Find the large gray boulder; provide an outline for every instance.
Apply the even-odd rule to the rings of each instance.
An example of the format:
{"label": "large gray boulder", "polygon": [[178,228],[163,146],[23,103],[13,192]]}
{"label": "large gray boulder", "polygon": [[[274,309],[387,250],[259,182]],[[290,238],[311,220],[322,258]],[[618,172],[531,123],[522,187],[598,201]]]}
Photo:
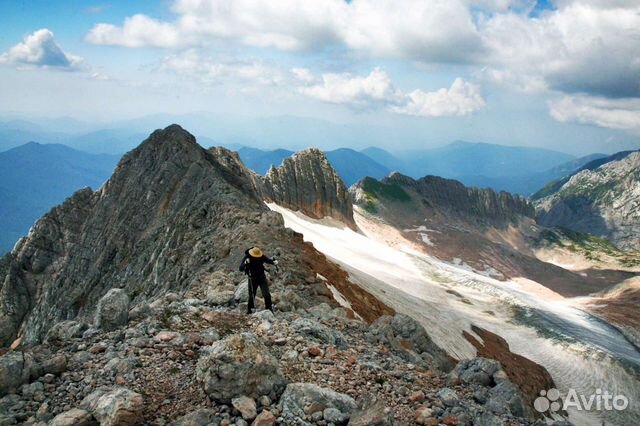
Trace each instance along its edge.
{"label": "large gray boulder", "polygon": [[12,392],[19,388],[23,384],[28,382],[34,365],[33,358],[29,354],[18,351],[14,352],[9,352],[1,356],[0,357],[0,397]]}
{"label": "large gray boulder", "polygon": [[216,418],[215,410],[207,409],[201,408],[203,409],[198,409],[187,414],[170,423],[170,426],[207,426],[211,424],[218,424],[213,422]]}
{"label": "large gray boulder", "polygon": [[75,408],[68,411],[61,413],[51,420],[48,424],[48,426],[92,426],[98,424],[93,417],[88,411],[80,409]]}
{"label": "large gray boulder", "polygon": [[514,384],[506,379],[500,382],[489,391],[489,400],[487,403],[487,407],[493,412],[500,415],[506,414],[510,414],[517,417],[532,417],[532,409],[528,407],[523,398],[520,389]]}
{"label": "large gray boulder", "polygon": [[99,389],[88,395],[81,403],[81,408],[89,412],[97,419],[101,426],[126,426],[140,424],[143,419],[143,396],[126,388],[116,388],[114,389]]}
{"label": "large gray boulder", "polygon": [[86,324],[71,320],[66,320],[56,323],[47,333],[45,339],[46,342],[51,343],[63,343],[73,338],[78,338],[82,337],[83,332],[88,328]]}
{"label": "large gray boulder", "polygon": [[419,323],[409,316],[402,314],[397,314],[393,316],[386,315],[382,316],[372,323],[366,335],[367,341],[374,343],[382,343],[390,346],[396,353],[409,362],[419,365],[423,365],[426,363],[443,371],[451,371],[452,364],[447,354],[431,340],[425,329]]}
{"label": "large gray boulder", "polygon": [[456,366],[449,374],[449,380],[458,380],[463,383],[468,384],[478,384],[484,386],[494,386],[498,377],[493,378],[495,374],[502,371],[500,363],[495,360],[486,358],[479,357],[468,360],[460,361]]}
{"label": "large gray boulder", "polygon": [[311,383],[292,383],[287,386],[281,398],[280,403],[282,407],[282,416],[285,424],[293,424],[310,425],[308,416],[312,416],[315,413],[322,412],[323,416],[328,413],[333,417],[341,419],[341,422],[346,422],[357,408],[356,401],[348,395],[339,393],[327,388],[324,388]]}
{"label": "large gray boulder", "polygon": [[98,303],[95,315],[95,323],[96,327],[109,331],[126,325],[128,321],[129,305],[129,298],[124,289],[114,288],[101,298]]}
{"label": "large gray boulder", "polygon": [[322,324],[315,320],[307,318],[298,318],[291,324],[294,329],[301,333],[315,338],[324,343],[333,345],[342,346],[344,345],[346,341],[342,333]]}
{"label": "large gray boulder", "polygon": [[286,380],[278,365],[277,361],[269,352],[265,345],[252,333],[232,334],[206,348],[197,365],[196,377],[202,384],[206,393],[216,402],[228,404],[235,398],[244,395],[256,399],[261,396],[268,395],[273,401],[278,398],[286,386]]}

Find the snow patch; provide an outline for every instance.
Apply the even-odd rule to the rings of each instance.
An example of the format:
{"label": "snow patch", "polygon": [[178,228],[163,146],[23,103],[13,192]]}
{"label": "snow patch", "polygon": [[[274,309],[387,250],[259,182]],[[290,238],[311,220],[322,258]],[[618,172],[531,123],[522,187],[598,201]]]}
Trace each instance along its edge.
{"label": "snow patch", "polygon": [[327,286],[331,292],[334,299],[343,307],[348,309],[352,311],[358,319],[364,321],[362,317],[353,309],[351,304],[339,291],[339,290],[332,285],[327,282]]}

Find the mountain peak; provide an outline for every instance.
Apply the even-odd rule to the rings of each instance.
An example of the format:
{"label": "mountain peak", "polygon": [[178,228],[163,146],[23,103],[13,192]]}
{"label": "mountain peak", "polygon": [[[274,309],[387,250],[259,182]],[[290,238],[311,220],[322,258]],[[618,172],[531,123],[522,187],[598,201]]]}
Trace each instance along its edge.
{"label": "mountain peak", "polygon": [[311,217],[319,219],[329,216],[339,220],[355,229],[356,227],[353,217],[353,208],[346,187],[337,172],[332,167],[324,153],[316,148],[309,148],[298,152],[283,161],[281,167],[271,167],[264,178],[264,190],[266,198],[284,207],[299,211]]}

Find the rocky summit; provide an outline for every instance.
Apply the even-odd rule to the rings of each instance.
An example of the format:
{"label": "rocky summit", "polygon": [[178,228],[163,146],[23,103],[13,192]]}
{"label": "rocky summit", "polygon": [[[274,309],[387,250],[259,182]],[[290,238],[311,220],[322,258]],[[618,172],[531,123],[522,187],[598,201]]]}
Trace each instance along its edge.
{"label": "rocky summit", "polygon": [[[0,262],[0,424],[55,425],[320,425],[542,425],[529,408],[533,390],[516,367],[520,359],[503,352],[502,362],[486,334],[477,351],[486,357],[458,362],[436,345],[423,327],[411,317],[396,313],[370,293],[349,281],[349,275],[302,240],[302,236],[284,227],[282,217],[263,204],[263,182],[243,166],[237,155],[223,148],[202,149],[184,129],[176,125],[157,131],[122,159],[111,178],[99,190],[83,189],[41,218],[26,237]],[[279,257],[280,268],[268,271],[276,315],[264,309],[258,297],[258,312],[247,316],[247,278],[236,269],[247,247],[259,244],[268,255]],[[289,178],[288,173],[300,173],[294,162],[277,172],[281,182],[315,183],[320,199],[344,189],[329,168],[319,174]],[[346,214],[350,205],[329,204]],[[300,156],[319,158],[312,150]]]}
{"label": "rocky summit", "polygon": [[265,199],[272,201],[284,207],[299,211],[312,218],[321,219],[328,216],[336,219],[355,229],[352,206],[347,189],[337,173],[330,164],[323,152],[314,148],[310,148],[299,152],[284,160],[279,168],[271,167],[264,178]]}

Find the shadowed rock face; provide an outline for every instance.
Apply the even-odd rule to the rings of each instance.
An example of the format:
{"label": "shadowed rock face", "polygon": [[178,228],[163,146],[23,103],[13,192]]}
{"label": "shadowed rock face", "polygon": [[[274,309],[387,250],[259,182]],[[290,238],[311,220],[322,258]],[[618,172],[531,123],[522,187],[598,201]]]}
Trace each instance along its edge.
{"label": "shadowed rock face", "polygon": [[608,239],[621,249],[630,250],[640,250],[640,152],[632,152],[618,161],[609,162],[593,170],[585,169],[574,175],[555,192],[536,201],[537,219],[540,224],[547,226],[563,226],[577,231],[591,233]]}
{"label": "shadowed rock face", "polygon": [[329,216],[341,221],[354,229],[356,228],[353,216],[353,209],[347,189],[338,174],[331,166],[324,154],[318,149],[312,148],[298,152],[284,161],[281,166],[277,168],[272,167],[264,178],[264,195],[266,199],[293,210],[300,211],[308,216],[318,219]]}
{"label": "shadowed rock face", "polygon": [[[152,299],[170,291],[184,291],[202,274],[219,269],[235,270],[247,246],[260,245],[268,254],[278,250],[290,253],[301,253],[302,235],[285,230],[281,217],[267,208],[258,192],[260,183],[242,164],[234,153],[224,149],[205,150],[198,145],[194,137],[179,126],[173,125],[153,133],[138,147],[124,156],[109,180],[96,193],[88,188],[80,191],[42,217],[26,238],[19,242],[13,252],[0,260],[0,346],[9,345],[19,334],[26,344],[39,341],[56,322],[69,319],[91,322],[98,300],[113,288],[122,288],[131,298],[132,306],[141,301]],[[291,257],[291,268],[302,276],[316,276],[300,256]],[[334,187],[347,194],[337,178],[318,185],[322,188]],[[324,178],[325,169],[315,170],[313,176]],[[298,179],[306,175],[293,164]],[[287,181],[287,173],[279,173],[279,177]],[[304,299],[305,286],[301,286],[300,295]]]}

